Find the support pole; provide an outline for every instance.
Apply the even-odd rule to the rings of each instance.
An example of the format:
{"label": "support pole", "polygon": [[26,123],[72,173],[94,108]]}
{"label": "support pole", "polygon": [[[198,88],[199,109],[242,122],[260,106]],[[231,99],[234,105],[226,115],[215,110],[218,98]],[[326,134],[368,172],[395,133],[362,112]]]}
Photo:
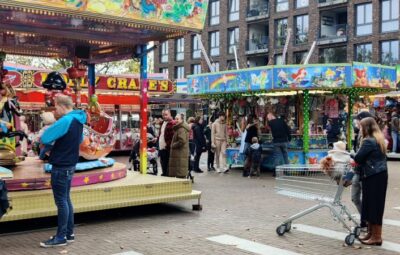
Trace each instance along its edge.
{"label": "support pole", "polygon": [[95,94],[95,64],[88,64],[88,74],[89,92],[89,100],[93,94],[94,96]]}
{"label": "support pole", "polygon": [[352,148],[352,136],[354,131],[353,128],[353,124],[352,126],[353,120],[352,116],[353,114],[353,109],[355,98],[356,97],[355,92],[351,90],[348,96],[348,109],[347,128],[347,149],[350,151]]}
{"label": "support pole", "polygon": [[307,154],[309,151],[309,123],[310,115],[309,117],[310,107],[310,102],[309,91],[304,89],[303,94],[304,113],[303,118],[303,148],[305,153]]}
{"label": "support pole", "polygon": [[[148,87],[147,72],[147,54],[140,54],[140,82],[141,86],[140,93],[141,100],[140,107],[140,161],[140,171],[143,175],[147,173],[147,121],[148,115],[147,117],[148,111],[147,113],[148,96],[147,91]],[[146,52],[147,45],[141,45],[137,47],[141,53]]]}

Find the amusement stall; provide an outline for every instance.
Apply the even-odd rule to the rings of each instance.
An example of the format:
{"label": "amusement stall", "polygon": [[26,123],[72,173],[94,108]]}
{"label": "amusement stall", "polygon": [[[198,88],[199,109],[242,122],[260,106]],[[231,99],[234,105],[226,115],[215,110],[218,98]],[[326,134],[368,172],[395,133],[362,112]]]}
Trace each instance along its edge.
{"label": "amusement stall", "polygon": [[[177,1],[166,1],[162,6],[146,2],[88,0],[83,2],[79,1],[10,0],[0,2],[0,89],[1,130],[0,149],[0,177],[9,189],[10,210],[1,218],[0,222],[51,216],[57,214],[52,195],[50,180],[51,165],[36,158],[24,157],[21,152],[20,141],[26,139],[26,134],[21,128],[21,122],[19,118],[23,113],[18,101],[17,89],[13,87],[3,63],[7,54],[71,59],[74,65],[67,69],[68,79],[74,84],[69,88],[66,82],[56,78],[56,74],[48,75],[41,84],[46,90],[44,97],[47,112],[54,111],[54,97],[59,94],[69,95],[73,98],[76,108],[85,109],[89,120],[84,127],[84,139],[80,148],[80,156],[86,160],[77,164],[77,173],[73,176],[71,195],[76,212],[83,212],[155,203],[173,202],[178,200],[197,199],[194,209],[201,209],[200,200],[201,192],[193,190],[189,180],[146,175],[147,167],[147,136],[146,132],[148,92],[158,85],[147,78],[147,54],[154,48],[148,48],[146,44],[150,41],[162,41],[168,39],[181,37],[190,32],[199,32],[203,28],[207,9],[207,1],[186,2],[183,10]],[[115,144],[114,127],[114,120],[101,106],[102,95],[96,90],[96,64],[131,58],[140,58],[141,72],[136,84],[140,93],[127,92],[140,106],[140,173],[128,172],[126,165],[106,157]],[[131,86],[131,84],[112,83],[116,86]],[[43,98],[43,92],[31,92],[39,96]],[[83,104],[87,99],[87,107]]]}
{"label": "amusement stall", "polygon": [[271,66],[233,71],[195,75],[188,77],[188,89],[190,94],[199,96],[209,101],[210,108],[215,111],[225,111],[228,118],[229,136],[227,155],[228,165],[243,165],[244,156],[240,151],[241,134],[245,131],[247,115],[256,116],[259,121],[260,135],[264,153],[264,157],[261,167],[265,169],[272,169],[273,156],[272,137],[269,131],[267,117],[268,112],[274,113],[276,117],[283,118],[290,128],[292,138],[288,146],[289,152],[289,161],[293,164],[316,163],[325,156],[332,143],[339,140],[346,140],[349,148],[351,148],[352,138],[352,117],[356,110],[362,110],[354,107],[355,103],[360,97],[388,92],[396,89],[396,71],[394,67],[367,64],[354,62],[353,64],[334,64]]}

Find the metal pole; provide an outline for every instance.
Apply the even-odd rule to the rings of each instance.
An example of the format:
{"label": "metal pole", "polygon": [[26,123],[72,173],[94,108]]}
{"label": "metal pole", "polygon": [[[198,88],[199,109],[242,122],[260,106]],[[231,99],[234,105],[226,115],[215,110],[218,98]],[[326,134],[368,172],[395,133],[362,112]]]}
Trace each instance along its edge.
{"label": "metal pole", "polygon": [[93,94],[94,96],[95,94],[95,64],[88,64],[88,74],[89,92],[89,100]]}
{"label": "metal pole", "polygon": [[212,65],[207,53],[201,40],[201,36],[198,34],[196,34],[201,51],[202,52],[207,64],[209,68],[210,72],[214,72],[215,71],[213,66]]}
{"label": "metal pole", "polygon": [[347,145],[349,152],[352,148],[352,141],[353,127],[352,122],[353,124],[352,114],[353,116],[353,109],[355,97],[355,92],[354,94],[351,90],[348,96],[348,109],[347,128]]}
{"label": "metal pole", "polygon": [[141,86],[140,93],[141,100],[140,107],[140,118],[141,116],[140,125],[140,171],[143,175],[147,173],[147,117],[148,119],[147,112],[148,97],[147,90],[148,86],[147,73],[147,54],[143,54],[147,50],[147,45],[140,45],[139,48],[141,53],[140,56],[140,82]]}
{"label": "metal pole", "polygon": [[306,58],[304,62],[304,65],[307,65],[311,56],[313,51],[314,51],[316,45],[316,41],[314,41]]}
{"label": "metal pole", "polygon": [[234,52],[236,67],[236,69],[239,70],[239,65],[238,61],[237,50],[236,45],[233,46]]}
{"label": "metal pole", "polygon": [[304,89],[303,94],[304,113],[303,118],[303,148],[305,153],[307,154],[309,151],[309,121],[310,115],[309,117],[310,106],[310,102],[309,91]]}
{"label": "metal pole", "polygon": [[287,30],[287,37],[285,43],[285,44],[282,55],[282,65],[285,65],[286,63],[286,55],[290,39],[291,35],[291,30],[289,27]]}

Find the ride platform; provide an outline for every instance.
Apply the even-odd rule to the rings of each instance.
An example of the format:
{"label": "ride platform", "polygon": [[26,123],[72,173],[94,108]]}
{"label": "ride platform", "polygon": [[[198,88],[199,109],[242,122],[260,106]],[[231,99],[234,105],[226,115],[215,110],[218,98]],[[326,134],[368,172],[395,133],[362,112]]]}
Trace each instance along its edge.
{"label": "ride platform", "polygon": [[[85,186],[75,187],[71,189],[71,198],[73,202],[75,213],[103,210],[142,205],[197,199],[197,204],[192,205],[194,210],[201,210],[200,199],[201,195],[201,191],[192,190],[192,184],[190,180],[148,175],[143,175],[139,173],[128,171],[126,177],[115,181]],[[9,192],[9,197],[12,209],[1,218],[0,222],[12,221],[52,216],[57,215],[57,210],[54,203],[53,194],[50,188],[45,190],[17,191]]]}

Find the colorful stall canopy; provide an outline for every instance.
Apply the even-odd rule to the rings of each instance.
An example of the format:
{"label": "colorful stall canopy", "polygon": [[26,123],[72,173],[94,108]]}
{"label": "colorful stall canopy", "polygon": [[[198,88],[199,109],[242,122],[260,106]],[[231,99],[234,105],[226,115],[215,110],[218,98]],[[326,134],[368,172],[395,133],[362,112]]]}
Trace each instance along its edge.
{"label": "colorful stall canopy", "polygon": [[208,0],[198,0],[190,1],[184,0],[142,1],[111,0],[107,1],[97,0],[76,1],[72,0],[0,0],[0,50],[12,54],[73,59],[75,55],[80,58],[87,59],[89,63],[110,62],[115,60],[128,59],[142,54],[137,46],[148,42],[180,37],[190,32],[198,32],[203,28],[208,6]]}
{"label": "colorful stall canopy", "polygon": [[304,65],[268,66],[257,68],[196,75],[189,76],[187,85],[189,94],[196,95],[234,93],[261,92],[287,90],[329,90],[353,88],[378,89],[383,91],[396,90],[396,68],[387,66],[369,64],[354,62],[352,65],[348,64],[326,64]]}

